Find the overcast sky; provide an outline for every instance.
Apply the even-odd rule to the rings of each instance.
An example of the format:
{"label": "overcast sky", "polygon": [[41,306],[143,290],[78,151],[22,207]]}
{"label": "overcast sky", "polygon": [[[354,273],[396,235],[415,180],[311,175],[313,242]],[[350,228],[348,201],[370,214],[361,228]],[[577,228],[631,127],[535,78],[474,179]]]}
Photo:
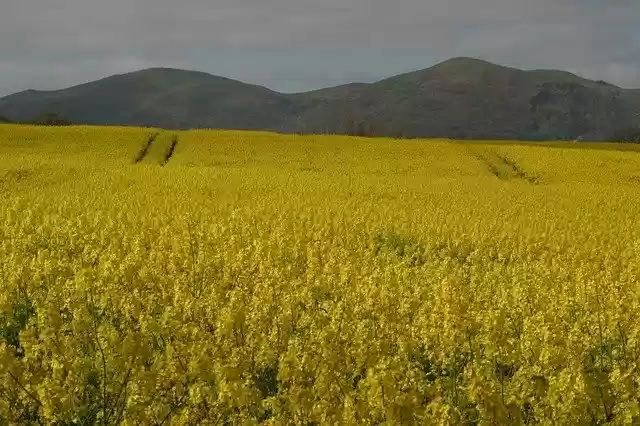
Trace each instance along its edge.
{"label": "overcast sky", "polygon": [[525,69],[548,68],[565,69],[593,79],[602,79],[628,88],[640,88],[640,0],[179,0],[0,0],[0,96],[28,88],[39,89],[63,88],[118,73],[159,66],[197,70],[262,85],[283,92],[301,91],[356,81],[369,82],[403,72],[425,68],[452,57],[470,56]]}

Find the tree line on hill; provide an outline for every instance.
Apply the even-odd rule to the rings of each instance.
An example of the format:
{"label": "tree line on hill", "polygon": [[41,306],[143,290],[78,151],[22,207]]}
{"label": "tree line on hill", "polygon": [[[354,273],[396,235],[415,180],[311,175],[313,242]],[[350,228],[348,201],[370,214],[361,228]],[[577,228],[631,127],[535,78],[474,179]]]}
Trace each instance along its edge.
{"label": "tree line on hill", "polygon": [[[405,138],[405,135],[399,127],[393,131],[383,124],[374,120],[359,120],[349,115],[344,117],[342,125],[342,133],[347,135],[361,137],[388,137],[390,134],[397,138]],[[15,122],[0,114],[0,123],[7,123],[51,126],[63,126],[74,125],[71,121],[61,115],[54,112],[43,112],[30,120],[19,122]],[[631,127],[617,130],[613,133],[609,139],[610,141],[631,143],[640,143],[640,127]]]}
{"label": "tree line on hill", "polygon": [[4,116],[0,115],[0,123],[24,124],[31,125],[58,126],[64,126],[73,125],[72,121],[69,120],[59,114],[52,112],[45,112],[38,115],[30,120],[24,121],[13,121]]}
{"label": "tree line on hill", "polygon": [[629,128],[621,129],[615,132],[612,136],[611,140],[615,141],[636,143],[640,143],[640,127]]}
{"label": "tree line on hill", "polygon": [[[401,128],[391,129],[380,123],[370,120],[357,120],[349,118],[344,119],[342,132],[347,135],[361,137],[387,137],[392,134],[393,137],[401,139],[406,138]],[[612,142],[635,143],[640,143],[640,127],[632,127],[619,129],[612,133],[608,140]]]}

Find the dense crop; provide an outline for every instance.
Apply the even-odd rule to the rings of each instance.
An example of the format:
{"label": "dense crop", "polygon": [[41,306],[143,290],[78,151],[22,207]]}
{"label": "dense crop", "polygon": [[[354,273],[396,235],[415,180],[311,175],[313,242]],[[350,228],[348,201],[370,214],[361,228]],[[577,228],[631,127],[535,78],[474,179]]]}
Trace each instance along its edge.
{"label": "dense crop", "polygon": [[640,420],[640,157],[639,153],[500,144],[275,135],[266,133],[202,131],[182,132],[164,168],[160,164],[174,134],[160,133],[140,161],[136,161],[154,129],[41,128],[0,126],[0,423],[202,424],[638,424]]}

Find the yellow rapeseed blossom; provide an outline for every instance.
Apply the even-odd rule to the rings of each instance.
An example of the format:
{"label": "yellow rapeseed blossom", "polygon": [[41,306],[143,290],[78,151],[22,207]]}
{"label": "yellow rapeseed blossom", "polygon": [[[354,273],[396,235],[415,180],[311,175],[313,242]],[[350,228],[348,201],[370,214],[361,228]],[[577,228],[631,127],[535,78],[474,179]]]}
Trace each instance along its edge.
{"label": "yellow rapeseed blossom", "polygon": [[640,155],[619,145],[585,144],[578,148],[552,144],[374,139],[205,130],[174,133],[157,129],[78,127],[55,128],[0,125],[0,424],[459,424],[640,425]]}

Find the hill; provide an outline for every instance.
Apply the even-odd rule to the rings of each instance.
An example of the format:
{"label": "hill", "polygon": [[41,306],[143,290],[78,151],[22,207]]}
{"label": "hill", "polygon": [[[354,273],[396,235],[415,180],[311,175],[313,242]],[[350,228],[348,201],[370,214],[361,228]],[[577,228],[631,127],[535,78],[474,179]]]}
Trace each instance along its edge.
{"label": "hill", "polygon": [[426,69],[403,74],[370,84],[355,83],[297,94],[282,94],[262,87],[204,73],[163,68],[155,68],[111,77],[58,91],[25,91],[0,99],[0,113],[15,121],[23,121],[43,112],[56,112],[76,123],[155,126],[174,129],[211,128],[269,130],[290,133],[347,133],[373,136],[438,137],[484,139],[565,140],[607,140],[618,130],[640,126],[640,90],[624,90],[602,81],[592,81],[564,71],[550,70],[525,71],[470,58],[455,58]]}
{"label": "hill", "polygon": [[469,58],[456,58],[430,68],[397,76],[350,91],[348,96],[314,105],[306,109],[299,121],[306,126],[305,131],[340,132],[344,127],[344,120],[355,123],[357,130],[367,133],[412,137],[420,136],[484,139],[522,139],[529,140],[568,139],[605,140],[616,130],[637,125],[640,109],[640,97],[638,92],[624,90],[609,84],[587,80],[566,72],[558,71],[524,71]]}
{"label": "hill", "polygon": [[250,85],[227,78],[213,76],[205,73],[164,68],[155,68],[115,76],[57,91],[40,91],[28,90],[0,99],[0,111],[15,121],[26,121],[43,112],[54,112],[68,118],[75,123],[103,125],[124,125],[153,126],[178,129],[191,128],[203,128],[264,129],[279,121],[293,103],[284,96],[263,87]]}

